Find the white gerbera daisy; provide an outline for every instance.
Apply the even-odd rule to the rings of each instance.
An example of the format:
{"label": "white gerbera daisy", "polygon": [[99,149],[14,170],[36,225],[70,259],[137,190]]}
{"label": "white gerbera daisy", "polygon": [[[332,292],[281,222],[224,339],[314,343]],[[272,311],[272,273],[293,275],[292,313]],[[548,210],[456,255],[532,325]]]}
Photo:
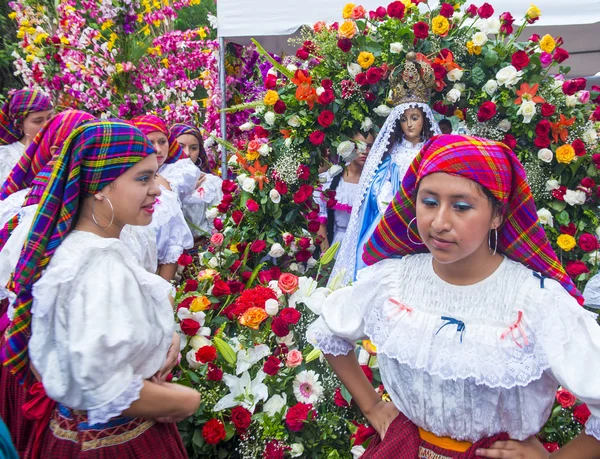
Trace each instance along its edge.
{"label": "white gerbera daisy", "polygon": [[298,402],[314,404],[319,401],[323,393],[323,388],[319,380],[319,375],[314,372],[316,371],[308,370],[304,370],[297,375],[293,383],[293,390]]}

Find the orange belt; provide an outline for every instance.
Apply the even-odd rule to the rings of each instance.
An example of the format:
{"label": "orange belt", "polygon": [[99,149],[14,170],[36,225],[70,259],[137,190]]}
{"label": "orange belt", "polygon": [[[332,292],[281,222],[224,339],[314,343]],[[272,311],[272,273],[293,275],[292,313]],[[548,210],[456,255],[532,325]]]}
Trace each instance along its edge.
{"label": "orange belt", "polygon": [[453,439],[449,437],[439,437],[432,433],[426,431],[419,427],[419,432],[421,439],[435,446],[445,449],[457,452],[466,452],[472,445],[472,443],[465,441],[458,441]]}

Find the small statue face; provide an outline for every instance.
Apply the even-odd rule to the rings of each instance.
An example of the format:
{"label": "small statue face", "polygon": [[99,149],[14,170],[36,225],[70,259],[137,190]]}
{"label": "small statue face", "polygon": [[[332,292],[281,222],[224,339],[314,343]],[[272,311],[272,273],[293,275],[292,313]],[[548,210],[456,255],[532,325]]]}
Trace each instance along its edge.
{"label": "small statue face", "polygon": [[400,118],[400,125],[406,139],[414,144],[420,142],[423,129],[424,120],[423,111],[419,108],[410,108],[404,112]]}

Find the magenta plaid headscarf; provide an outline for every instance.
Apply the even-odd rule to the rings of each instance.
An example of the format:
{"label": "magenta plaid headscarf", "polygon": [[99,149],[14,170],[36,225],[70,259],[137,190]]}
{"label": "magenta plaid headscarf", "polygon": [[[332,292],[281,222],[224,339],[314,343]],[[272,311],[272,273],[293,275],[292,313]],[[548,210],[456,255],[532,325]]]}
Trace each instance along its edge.
{"label": "magenta plaid headscarf", "polygon": [[16,125],[22,123],[28,114],[52,109],[52,103],[49,97],[37,90],[22,89],[10,95],[0,110],[0,145],[9,145],[22,139],[24,134]]}

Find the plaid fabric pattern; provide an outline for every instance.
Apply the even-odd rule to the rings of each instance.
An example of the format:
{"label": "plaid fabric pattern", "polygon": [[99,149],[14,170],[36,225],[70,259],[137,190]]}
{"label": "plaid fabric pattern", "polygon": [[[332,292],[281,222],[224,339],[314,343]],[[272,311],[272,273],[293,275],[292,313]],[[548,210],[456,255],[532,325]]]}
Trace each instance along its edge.
{"label": "plaid fabric pattern", "polygon": [[131,123],[144,133],[146,136],[153,132],[161,132],[167,137],[169,144],[169,148],[167,157],[164,164],[171,164],[183,158],[184,154],[175,137],[161,118],[154,115],[141,115],[131,119]]}
{"label": "plaid fabric pattern", "polygon": [[19,141],[24,135],[23,131],[15,125],[22,123],[28,114],[51,109],[52,105],[50,98],[45,95],[38,90],[22,89],[10,95],[0,110],[0,145],[7,145]]}
{"label": "plaid fabric pattern", "polygon": [[210,170],[208,159],[206,152],[204,148],[202,135],[200,131],[197,127],[188,124],[180,123],[175,123],[170,129],[173,136],[176,140],[179,136],[187,134],[194,136],[198,140],[199,144],[199,159],[201,162],[200,169],[204,172],[209,174]]}
{"label": "plaid fabric pattern", "polygon": [[386,258],[402,256],[427,251],[427,246],[414,244],[410,240],[420,240],[414,225],[409,228],[410,221],[416,216],[415,201],[419,181],[430,174],[441,172],[470,179],[487,189],[505,206],[505,221],[498,230],[498,251],[533,270],[560,282],[567,291],[583,305],[583,298],[559,261],[538,221],[537,212],[531,191],[526,179],[526,172],[515,154],[502,143],[474,137],[454,135],[435,136],[427,143],[413,161],[402,182],[400,189],[388,207],[381,221],[364,248],[363,260],[369,265]]}
{"label": "plaid fabric pattern", "polygon": [[154,151],[146,137],[136,128],[124,122],[106,121],[91,121],[76,128],[67,139],[56,156],[50,179],[41,199],[16,269],[14,281],[17,294],[13,321],[8,330],[8,338],[3,350],[3,363],[27,385],[32,382],[27,350],[31,324],[32,287],[62,241],[71,230],[78,214],[80,200],[101,190],[131,167]]}
{"label": "plaid fabric pattern", "polygon": [[0,193],[0,199],[4,200],[10,195],[20,190],[30,187],[34,178],[46,165],[53,158],[51,147],[60,147],[69,135],[81,122],[95,119],[93,116],[85,112],[77,110],[68,110],[55,116],[49,121],[44,126],[36,136],[32,143],[27,149],[11,173],[7,178]]}

